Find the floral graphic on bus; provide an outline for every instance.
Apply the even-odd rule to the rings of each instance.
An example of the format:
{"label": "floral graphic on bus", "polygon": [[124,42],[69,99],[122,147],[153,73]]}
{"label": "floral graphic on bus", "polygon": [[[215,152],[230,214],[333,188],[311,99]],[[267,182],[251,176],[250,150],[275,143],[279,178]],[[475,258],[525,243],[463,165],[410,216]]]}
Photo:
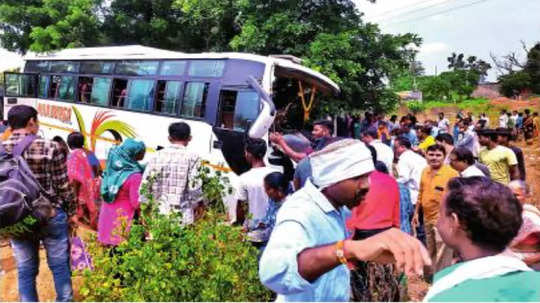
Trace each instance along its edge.
{"label": "floral graphic on bus", "polygon": [[[83,118],[79,110],[74,106],[72,106],[74,112],[79,126],[79,131],[85,136],[85,148],[89,149],[95,152],[96,140],[101,137],[104,133],[109,132],[114,138],[115,143],[122,142],[122,136],[133,138],[137,136],[137,135],[133,127],[127,123],[114,119],[115,115],[108,111],[100,111],[96,112],[92,121],[91,128],[89,134],[86,130],[86,126]],[[88,142],[90,142],[90,146],[88,146]]]}

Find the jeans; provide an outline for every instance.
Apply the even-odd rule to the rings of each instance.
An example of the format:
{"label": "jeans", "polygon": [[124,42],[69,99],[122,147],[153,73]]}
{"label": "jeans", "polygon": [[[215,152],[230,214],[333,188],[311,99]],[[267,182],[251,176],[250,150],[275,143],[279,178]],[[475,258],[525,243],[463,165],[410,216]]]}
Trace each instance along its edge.
{"label": "jeans", "polygon": [[53,274],[56,294],[57,296],[56,301],[72,301],[73,297],[70,262],[70,251],[67,214],[62,210],[57,208],[57,213],[42,229],[43,234],[40,238],[24,239],[13,239],[12,244],[17,265],[18,275],[18,281],[20,300],[24,302],[33,301],[38,301],[38,297],[36,287],[36,279],[39,269],[39,245],[40,239],[43,243],[47,254],[47,262],[49,267]]}

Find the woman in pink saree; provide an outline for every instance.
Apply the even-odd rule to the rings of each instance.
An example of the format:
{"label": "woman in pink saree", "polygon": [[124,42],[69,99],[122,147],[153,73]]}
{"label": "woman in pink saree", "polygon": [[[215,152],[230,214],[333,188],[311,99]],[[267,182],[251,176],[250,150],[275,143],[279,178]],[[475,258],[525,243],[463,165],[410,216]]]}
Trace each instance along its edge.
{"label": "woman in pink saree", "polygon": [[75,132],[68,135],[68,144],[71,150],[67,163],[68,171],[68,175],[71,183],[74,187],[77,197],[77,203],[76,218],[78,222],[87,220],[92,229],[97,230],[97,226],[99,210],[99,202],[100,198],[99,191],[99,177],[96,173],[96,170],[91,163],[94,162],[91,158],[95,156],[88,151],[84,149],[84,137],[81,133]]}

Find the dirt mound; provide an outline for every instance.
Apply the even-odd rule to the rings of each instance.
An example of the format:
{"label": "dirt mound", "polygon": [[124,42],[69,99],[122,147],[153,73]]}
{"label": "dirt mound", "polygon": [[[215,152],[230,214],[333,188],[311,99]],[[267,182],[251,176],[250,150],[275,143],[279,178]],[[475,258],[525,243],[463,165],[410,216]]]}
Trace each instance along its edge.
{"label": "dirt mound", "polygon": [[528,108],[535,110],[540,110],[540,98],[537,97],[525,100],[519,100],[511,99],[504,97],[501,97],[490,100],[490,104],[494,105],[495,106],[503,106],[508,107],[509,110],[517,110],[519,111]]}

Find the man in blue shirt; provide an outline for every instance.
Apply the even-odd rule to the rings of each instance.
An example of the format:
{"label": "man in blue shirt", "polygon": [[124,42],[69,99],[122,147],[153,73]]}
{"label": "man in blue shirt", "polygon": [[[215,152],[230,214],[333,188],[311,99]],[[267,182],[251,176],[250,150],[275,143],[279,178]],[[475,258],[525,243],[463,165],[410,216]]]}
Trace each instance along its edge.
{"label": "man in blue shirt", "polygon": [[423,266],[430,263],[426,250],[419,241],[395,228],[390,229],[367,239],[356,241],[350,240],[345,224],[351,209],[361,203],[369,189],[369,175],[374,169],[370,153],[363,143],[357,140],[347,139],[330,144],[320,151],[309,156],[312,169],[312,181],[308,180],[303,188],[291,196],[278,212],[276,224],[260,263],[260,278],[263,284],[278,294],[277,301],[348,301],[350,296],[349,270],[346,265],[349,261],[366,261],[389,262],[396,261],[397,268],[410,274],[422,272]]}

